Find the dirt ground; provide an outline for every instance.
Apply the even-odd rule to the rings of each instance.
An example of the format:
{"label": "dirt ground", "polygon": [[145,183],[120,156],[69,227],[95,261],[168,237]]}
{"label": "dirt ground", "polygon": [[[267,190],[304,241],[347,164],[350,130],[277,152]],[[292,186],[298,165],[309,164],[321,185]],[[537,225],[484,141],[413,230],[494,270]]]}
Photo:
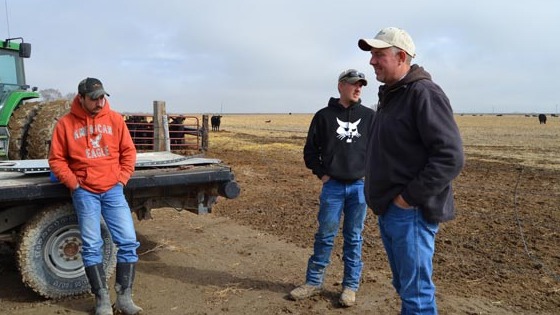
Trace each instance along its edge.
{"label": "dirt ground", "polygon": [[[356,306],[342,309],[337,303],[342,273],[341,241],[339,236],[327,274],[324,293],[309,300],[295,302],[287,299],[287,293],[304,280],[307,258],[311,255],[320,183],[303,164],[301,153],[304,137],[301,133],[272,136],[249,134],[225,128],[220,132],[213,134],[209,156],[219,158],[233,167],[237,180],[242,188],[241,196],[233,200],[219,199],[211,214],[202,216],[167,208],[154,210],[153,220],[137,222],[136,227],[141,246],[134,300],[149,314],[399,314],[400,303],[391,285],[391,275],[380,239],[374,214],[369,212],[364,233],[364,270]],[[560,314],[560,214],[558,203],[560,196],[560,170],[524,166],[506,158],[492,160],[467,148],[467,164],[455,184],[458,215],[456,220],[441,225],[437,238],[434,272],[440,314]],[[0,253],[0,314],[87,314],[92,312],[93,298],[89,296],[63,301],[45,301],[22,284],[9,248],[3,248]],[[238,143],[250,143],[254,146],[243,146]]]}

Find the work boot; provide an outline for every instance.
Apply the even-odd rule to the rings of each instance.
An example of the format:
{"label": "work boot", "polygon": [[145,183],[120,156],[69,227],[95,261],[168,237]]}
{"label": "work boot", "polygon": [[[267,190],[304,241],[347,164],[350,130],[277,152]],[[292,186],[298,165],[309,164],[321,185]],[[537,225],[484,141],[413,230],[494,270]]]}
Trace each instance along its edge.
{"label": "work boot", "polygon": [[341,305],[345,307],[349,307],[355,305],[356,301],[356,292],[349,288],[344,287],[342,293],[341,293],[339,301]]}
{"label": "work boot", "polygon": [[293,300],[300,300],[305,299],[319,294],[323,291],[321,286],[315,286],[307,284],[303,284],[290,292],[290,295]]}
{"label": "work boot", "polygon": [[138,314],[144,310],[133,303],[132,298],[132,286],[134,281],[135,273],[135,263],[117,263],[116,272],[116,277],[115,288],[117,295],[117,299],[115,305],[115,310],[124,314],[129,315],[133,315]]}
{"label": "work boot", "polygon": [[84,268],[90,285],[92,293],[95,295],[96,301],[95,311],[95,315],[113,315],[109,293],[106,282],[106,278],[102,263]]}

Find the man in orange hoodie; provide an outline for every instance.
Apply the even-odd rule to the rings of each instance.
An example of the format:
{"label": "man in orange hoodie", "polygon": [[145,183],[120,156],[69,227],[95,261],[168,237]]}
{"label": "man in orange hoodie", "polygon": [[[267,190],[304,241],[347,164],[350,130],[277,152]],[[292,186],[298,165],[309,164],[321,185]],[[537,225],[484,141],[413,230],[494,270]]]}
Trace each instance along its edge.
{"label": "man in orange hoodie", "polygon": [[134,304],[131,297],[132,286],[135,274],[135,266],[138,260],[136,250],[140,244],[137,240],[130,209],[124,195],[123,190],[134,170],[136,158],[136,150],[128,129],[121,115],[110,108],[103,85],[97,78],[86,78],[78,84],[78,93],[73,100],[70,112],[59,120],[53,133],[49,162],[51,170],[58,179],[71,190],[74,209],[77,215],[82,239],[82,256],[87,278],[96,297],[96,315],[113,314],[104,271],[102,250],[103,242],[100,225],[102,216],[118,249],[115,288],[117,293],[116,310],[126,314],[138,314],[142,309]]}

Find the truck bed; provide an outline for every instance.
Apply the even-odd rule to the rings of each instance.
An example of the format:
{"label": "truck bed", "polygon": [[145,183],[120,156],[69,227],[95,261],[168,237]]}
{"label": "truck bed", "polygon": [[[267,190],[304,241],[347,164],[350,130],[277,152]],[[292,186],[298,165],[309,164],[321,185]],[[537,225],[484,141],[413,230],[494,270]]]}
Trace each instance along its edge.
{"label": "truck bed", "polygon": [[[125,187],[124,192],[132,212],[134,212],[139,220],[151,219],[151,210],[155,208],[171,207],[179,211],[186,210],[198,214],[210,213],[219,195],[232,200],[240,194],[240,189],[229,166],[221,164],[209,164],[207,165],[194,165],[136,170]],[[34,215],[55,204],[66,204],[71,203],[71,193],[62,183],[50,181],[49,173],[26,174],[15,172],[0,172],[0,242],[2,236],[28,221]]]}
{"label": "truck bed", "polygon": [[[202,165],[145,169],[136,170],[125,187],[125,193],[131,193],[150,188],[160,188],[174,186],[184,186],[227,183],[233,181],[234,177],[230,167],[222,164],[213,164],[209,165]],[[24,174],[17,172],[0,172],[0,202],[3,206],[11,202],[37,201],[42,199],[61,198],[70,198],[69,190],[62,183],[51,183],[48,173],[30,174]]]}
{"label": "truck bed", "polygon": [[[156,152],[147,154],[139,154],[133,175],[124,188],[124,192],[132,212],[134,212],[139,220],[151,219],[151,209],[165,207],[172,207],[179,211],[186,210],[199,214],[210,213],[219,196],[231,199],[235,198],[240,194],[240,189],[234,178],[231,168],[216,159],[186,157],[164,152]],[[54,205],[71,204],[71,193],[61,182],[51,182],[49,169],[47,160],[24,160],[22,161],[5,161],[0,164],[0,234],[9,233],[26,222],[32,217],[45,209]]]}

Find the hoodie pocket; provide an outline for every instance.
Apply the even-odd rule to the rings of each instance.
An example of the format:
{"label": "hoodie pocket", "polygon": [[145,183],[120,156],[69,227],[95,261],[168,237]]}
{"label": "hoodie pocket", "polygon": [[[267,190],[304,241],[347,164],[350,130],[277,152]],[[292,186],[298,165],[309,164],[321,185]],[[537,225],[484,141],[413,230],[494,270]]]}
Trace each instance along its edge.
{"label": "hoodie pocket", "polygon": [[99,166],[97,167],[92,167],[88,168],[87,173],[87,180],[91,186],[97,187],[104,186],[111,186],[118,182],[117,175],[118,177],[118,172],[115,172],[113,166]]}

